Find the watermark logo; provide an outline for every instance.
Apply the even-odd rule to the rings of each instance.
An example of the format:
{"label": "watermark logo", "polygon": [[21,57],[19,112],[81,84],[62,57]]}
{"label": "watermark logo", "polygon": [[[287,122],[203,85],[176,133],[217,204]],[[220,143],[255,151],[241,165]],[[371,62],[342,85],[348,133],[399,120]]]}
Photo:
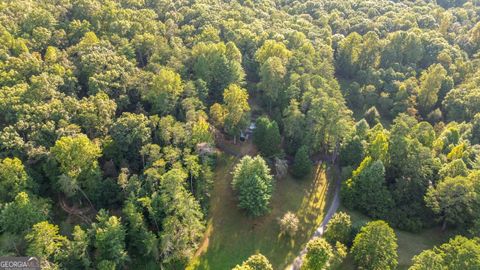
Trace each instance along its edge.
{"label": "watermark logo", "polygon": [[0,270],[40,270],[40,263],[37,257],[0,257]]}

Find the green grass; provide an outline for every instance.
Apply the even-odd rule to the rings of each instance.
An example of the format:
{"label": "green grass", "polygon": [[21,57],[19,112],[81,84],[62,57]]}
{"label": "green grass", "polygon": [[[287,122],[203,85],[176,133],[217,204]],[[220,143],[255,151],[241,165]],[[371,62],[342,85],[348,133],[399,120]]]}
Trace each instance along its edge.
{"label": "green grass", "polygon": [[[237,160],[231,156],[223,155],[219,160],[216,170],[214,189],[212,194],[210,215],[208,219],[208,227],[205,240],[196,255],[187,268],[192,270],[197,269],[205,270],[230,269],[239,264],[253,254],[259,252],[265,255],[276,269],[283,269],[290,264],[311,236],[316,228],[321,222],[327,205],[328,183],[324,166],[317,166],[312,176],[302,180],[293,179],[289,176],[276,180],[275,189],[271,205],[271,212],[263,217],[255,218],[248,217],[244,212],[238,209],[237,202],[231,187],[231,171]],[[280,235],[278,221],[287,211],[295,212],[300,220],[300,228],[295,237],[291,238]]]}
{"label": "green grass", "polygon": [[[451,231],[442,232],[440,228],[433,228],[424,230],[418,233],[412,233],[403,231],[396,229],[395,230],[398,242],[398,269],[408,269],[411,265],[411,261],[414,256],[426,249],[429,249],[435,246],[439,246],[453,236]],[[339,211],[347,212],[351,216],[353,224],[358,223],[364,223],[370,221],[371,219],[355,211],[346,210],[345,208],[341,208]],[[352,258],[349,256],[344,262],[340,268],[340,269],[345,270],[355,269]]]}

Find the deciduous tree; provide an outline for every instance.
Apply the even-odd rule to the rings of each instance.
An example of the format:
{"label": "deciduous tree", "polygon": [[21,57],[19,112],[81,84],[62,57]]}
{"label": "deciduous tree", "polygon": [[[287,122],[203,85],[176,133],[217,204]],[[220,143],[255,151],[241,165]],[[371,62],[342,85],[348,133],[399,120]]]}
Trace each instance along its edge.
{"label": "deciduous tree", "polygon": [[443,227],[445,228],[447,224],[460,225],[470,221],[474,213],[478,195],[475,188],[476,183],[463,176],[457,176],[456,178],[448,177],[439,183],[435,188],[431,187],[425,197],[426,204],[438,215],[439,215],[443,223]]}
{"label": "deciduous tree", "polygon": [[438,247],[426,250],[413,258],[413,264],[408,270],[462,270],[472,270],[477,269],[480,265],[480,242],[478,238],[471,239],[461,236],[457,236]]}
{"label": "deciduous tree", "polygon": [[161,69],[158,74],[154,75],[152,79],[151,85],[148,85],[144,91],[142,97],[143,100],[151,104],[153,113],[167,114],[172,112],[176,105],[180,96],[183,92],[183,84],[180,75],[171,70],[167,69]]}
{"label": "deciduous tree", "polygon": [[324,236],[327,241],[332,244],[338,242],[342,243],[346,245],[351,241],[352,225],[351,218],[347,213],[343,212],[339,212],[334,214],[328,223],[326,227],[326,232],[325,230]]}
{"label": "deciduous tree", "polygon": [[59,235],[59,227],[55,225],[51,224],[47,221],[43,221],[33,225],[32,230],[24,237],[28,243],[27,254],[31,256],[37,256],[43,260],[47,260],[60,251],[61,248],[64,247],[67,242],[67,238],[63,236]]}
{"label": "deciduous tree", "polygon": [[50,150],[51,153],[58,166],[60,174],[56,179],[58,185],[63,193],[64,193],[68,196],[74,196],[78,190],[79,191],[89,200],[84,190],[88,185],[87,181],[89,181],[92,176],[99,175],[99,171],[97,159],[101,156],[101,151],[100,147],[88,139],[87,135],[79,134],[81,135],[64,137],[60,138]]}
{"label": "deciduous tree", "polygon": [[227,133],[235,137],[239,134],[241,130],[245,128],[248,124],[249,115],[250,107],[248,103],[248,94],[246,90],[237,85],[233,84],[226,88],[223,95],[224,103],[223,107],[225,111],[224,122],[224,128]]}
{"label": "deciduous tree", "polygon": [[269,261],[264,255],[260,254],[256,254],[251,256],[244,262],[240,265],[238,265],[231,270],[273,270],[273,268]]}
{"label": "deciduous tree", "polygon": [[304,261],[301,268],[303,270],[325,269],[329,268],[331,261],[334,255],[333,248],[325,239],[321,238],[314,238],[308,242],[306,249],[307,249],[307,253],[305,255]]}
{"label": "deciduous tree", "polygon": [[291,212],[287,212],[279,221],[280,229],[282,233],[286,234],[291,237],[295,235],[299,228],[299,220],[297,216],[293,213]]}
{"label": "deciduous tree", "polygon": [[428,70],[424,71],[420,79],[420,87],[418,97],[418,104],[421,112],[424,116],[429,113],[434,106],[438,100],[438,95],[443,82],[446,78],[447,74],[446,70],[439,64],[434,65],[429,67]]}
{"label": "deciduous tree", "polygon": [[0,228],[2,232],[7,232],[15,234],[22,234],[31,229],[33,225],[40,222],[48,219],[50,210],[50,204],[44,199],[32,197],[24,192],[18,193],[13,201],[4,205],[1,211],[0,222]]}
{"label": "deciduous tree", "polygon": [[370,269],[374,270],[379,269],[395,269],[398,263],[397,258],[397,238],[392,228],[385,222],[380,220],[367,223],[361,230],[354,240],[351,252],[357,266],[363,269]]}
{"label": "deciduous tree", "polygon": [[110,134],[113,141],[111,157],[119,163],[125,158],[129,163],[130,167],[137,169],[140,163],[140,158],[139,153],[142,146],[150,142],[151,142],[151,133],[152,133],[150,125],[151,123],[147,117],[143,114],[123,113],[115,122],[110,130]]}
{"label": "deciduous tree", "polygon": [[0,161],[0,200],[4,202],[11,201],[15,195],[22,191],[26,190],[29,184],[31,185],[30,179],[21,160],[17,158],[6,158]]}

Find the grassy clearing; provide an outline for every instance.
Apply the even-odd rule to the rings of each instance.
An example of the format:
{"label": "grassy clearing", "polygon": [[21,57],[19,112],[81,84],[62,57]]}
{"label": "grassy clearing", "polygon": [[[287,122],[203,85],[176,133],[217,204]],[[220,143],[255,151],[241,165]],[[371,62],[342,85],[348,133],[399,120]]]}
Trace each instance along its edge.
{"label": "grassy clearing", "polygon": [[[259,252],[268,257],[275,269],[283,269],[290,264],[313,233],[316,227],[320,224],[327,207],[329,182],[330,176],[326,173],[325,166],[317,166],[311,176],[301,180],[297,180],[288,176],[277,180],[271,206],[271,211],[268,215],[258,218],[251,218],[238,209],[236,199],[231,188],[231,170],[238,160],[231,156],[224,154],[219,160],[216,170],[214,189],[212,194],[210,215],[208,219],[208,227],[205,239],[201,247],[187,269],[199,269],[203,270],[230,269],[243,261],[253,254]],[[288,210],[296,213],[300,220],[300,229],[296,236],[290,239],[280,235],[278,221]]]}
{"label": "grassy clearing", "polygon": [[[407,232],[395,229],[398,241],[398,269],[407,269],[411,264],[411,259],[422,251],[439,245],[447,241],[451,237],[453,236],[451,231],[442,232],[440,228],[432,228],[416,233]],[[355,211],[346,210],[343,206],[340,210],[346,212],[351,215],[352,223],[365,223],[371,220],[371,219]],[[355,269],[352,258],[348,257],[347,258],[340,268],[340,269],[345,270]]]}

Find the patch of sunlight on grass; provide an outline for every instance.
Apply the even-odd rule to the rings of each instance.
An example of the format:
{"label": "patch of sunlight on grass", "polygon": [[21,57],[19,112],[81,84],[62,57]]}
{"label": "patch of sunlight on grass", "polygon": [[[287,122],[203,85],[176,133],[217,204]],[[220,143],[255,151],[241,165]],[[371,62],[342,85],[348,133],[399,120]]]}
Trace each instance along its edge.
{"label": "patch of sunlight on grass", "polygon": [[[323,167],[320,164],[315,167],[314,177],[315,176],[307,195],[303,199],[297,215],[302,222],[306,225],[313,225],[320,224],[323,217],[323,211],[326,206],[326,196],[328,188],[328,182],[327,182]],[[319,215],[319,210],[322,214],[322,215]]]}

